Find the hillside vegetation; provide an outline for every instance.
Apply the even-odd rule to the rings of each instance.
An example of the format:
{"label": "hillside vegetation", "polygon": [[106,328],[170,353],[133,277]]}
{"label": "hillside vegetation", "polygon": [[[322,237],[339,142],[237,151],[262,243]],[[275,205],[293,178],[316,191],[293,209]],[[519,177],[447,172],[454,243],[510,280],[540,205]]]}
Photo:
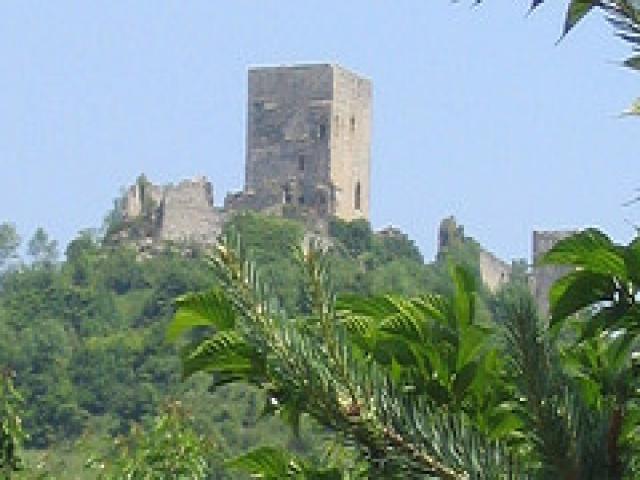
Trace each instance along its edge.
{"label": "hillside vegetation", "polygon": [[[12,242],[5,242],[4,266],[0,278],[0,364],[15,372],[15,385],[24,399],[23,420],[29,461],[66,479],[72,470],[77,478],[91,478],[83,463],[91,456],[114,458],[112,438],[128,435],[134,424],[150,425],[173,401],[180,401],[198,433],[218,445],[217,452],[238,453],[263,443],[287,443],[298,452],[307,451],[322,432],[312,425],[304,425],[301,438],[292,438],[284,423],[277,418],[258,420],[265,400],[262,393],[249,387],[234,385],[208,392],[210,379],[202,373],[182,383],[179,347],[165,340],[166,329],[175,311],[174,300],[185,293],[208,289],[216,283],[214,271],[209,267],[207,249],[192,251],[187,257],[175,248],[140,262],[132,249],[104,245],[100,238],[90,232],[81,232],[67,247],[64,260],[57,259],[56,246],[41,229],[28,244],[26,260],[15,258],[20,249],[15,234]],[[427,265],[414,243],[401,233],[374,234],[366,221],[344,222],[337,220],[331,224],[331,244],[328,256],[332,284],[337,292],[367,295],[389,293],[412,295],[428,291],[446,292],[451,288],[444,259]],[[226,228],[235,233],[258,266],[261,275],[283,307],[292,314],[305,310],[302,272],[296,258],[296,248],[303,244],[303,227],[294,221],[245,213],[236,217]],[[477,273],[477,246],[468,240],[449,253]],[[12,229],[4,225],[5,234]]]}

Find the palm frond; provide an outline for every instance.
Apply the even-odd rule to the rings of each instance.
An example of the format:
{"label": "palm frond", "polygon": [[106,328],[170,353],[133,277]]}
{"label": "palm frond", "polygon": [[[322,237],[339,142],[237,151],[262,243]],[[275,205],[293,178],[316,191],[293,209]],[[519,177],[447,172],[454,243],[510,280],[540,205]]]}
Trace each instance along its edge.
{"label": "palm frond", "polygon": [[[500,320],[504,328],[505,350],[510,362],[525,421],[525,431],[533,448],[532,454],[538,461],[539,472],[545,478],[613,479],[611,465],[605,453],[610,442],[610,427],[615,410],[610,404],[600,404],[600,408],[594,408],[582,379],[568,374],[564,367],[572,365],[562,358],[557,347],[557,339],[554,343],[546,323],[539,319],[533,300],[529,297],[525,297],[507,308]],[[572,352],[576,352],[575,335],[569,344]],[[589,364],[581,361],[573,363],[581,368]],[[601,397],[603,392],[594,392]],[[581,371],[580,375],[584,376],[586,371]]]}

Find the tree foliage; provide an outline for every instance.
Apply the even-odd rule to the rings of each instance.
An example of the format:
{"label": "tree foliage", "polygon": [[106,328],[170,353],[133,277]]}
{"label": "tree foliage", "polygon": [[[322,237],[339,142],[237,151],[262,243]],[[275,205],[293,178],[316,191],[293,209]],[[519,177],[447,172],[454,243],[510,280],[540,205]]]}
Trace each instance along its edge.
{"label": "tree foliage", "polygon": [[4,268],[13,260],[17,259],[18,255],[18,249],[20,245],[20,237],[16,230],[15,225],[7,222],[0,224],[0,271]]}
{"label": "tree foliage", "polygon": [[[343,310],[334,304],[328,291],[326,273],[322,267],[322,258],[314,248],[306,253],[303,267],[307,274],[307,293],[311,307],[309,315],[301,318],[288,318],[274,305],[256,279],[256,271],[227,243],[219,247],[219,253],[215,258],[223,288],[204,295],[191,295],[182,299],[171,334],[175,335],[192,326],[211,325],[215,333],[196,342],[184,351],[185,374],[203,370],[214,373],[214,384],[243,381],[265,389],[270,400],[265,411],[277,411],[288,419],[295,428],[302,413],[308,414],[322,425],[352,442],[369,464],[371,477],[386,478],[401,474],[417,477],[428,472],[443,478],[465,478],[469,471],[482,472],[490,478],[500,470],[505,450],[472,425],[462,407],[465,395],[476,377],[472,372],[485,359],[482,342],[477,347],[472,334],[463,342],[462,335],[441,346],[442,357],[433,353],[429,347],[419,350],[419,331],[427,332],[431,330],[424,322],[431,318],[441,324],[443,340],[450,338],[452,321],[469,334],[473,329],[473,277],[458,270],[456,284],[458,294],[452,304],[439,297],[424,299],[419,303],[394,303],[392,299],[347,303],[350,309]],[[411,331],[415,355],[401,342],[408,340],[407,329]],[[425,362],[440,363],[440,380]],[[445,393],[434,403],[434,391]],[[460,437],[472,443],[459,442]]]}
{"label": "tree foliage", "polygon": [[5,368],[0,374],[0,478],[5,479],[10,479],[13,473],[22,469],[21,449],[22,443],[25,437],[19,412],[23,400],[13,384],[13,380],[14,372]]}
{"label": "tree foliage", "polygon": [[[260,419],[260,406],[265,402],[264,393],[241,385],[230,385],[209,393],[197,376],[180,385],[179,360],[175,346],[164,343],[164,331],[175,311],[175,298],[188,292],[205,290],[217,282],[208,265],[207,258],[198,253],[183,256],[179,250],[164,252],[142,262],[132,248],[107,246],[95,231],[82,231],[66,248],[64,260],[49,263],[31,262],[0,272],[0,364],[6,364],[17,372],[17,386],[24,398],[23,425],[30,438],[26,442],[28,461],[42,456],[44,465],[63,479],[65,470],[76,471],[80,462],[72,443],[92,432],[86,442],[106,436],[127,434],[132,422],[143,423],[154,414],[167,398],[180,398],[203,426],[225,442],[231,453],[238,454],[260,444],[269,437],[280,444],[288,444],[295,455],[315,451],[323,430],[302,421],[299,438],[293,439],[279,417]],[[387,292],[394,288],[400,289],[396,293],[416,293],[428,284],[448,284],[440,268],[410,259],[417,258],[415,246],[405,237],[382,239],[371,231],[371,248],[354,257],[335,238],[329,261],[338,268],[333,282],[337,292]],[[262,274],[280,304],[292,312],[308,311],[308,303],[302,288],[304,273],[296,258],[295,248],[302,240],[302,227],[296,222],[250,214],[233,220],[232,224],[266,268]],[[384,280],[387,276],[394,278],[391,288]]]}
{"label": "tree foliage", "polygon": [[[377,297],[348,296],[334,302],[325,268],[327,257],[312,247],[301,257],[309,308],[307,315],[288,316],[271,300],[254,267],[232,241],[221,245],[213,259],[221,286],[204,294],[192,294],[182,298],[169,334],[174,338],[194,327],[211,329],[211,334],[194,338],[183,350],[184,375],[200,371],[211,373],[214,387],[236,381],[253,385],[267,392],[266,413],[278,413],[296,429],[306,414],[355,449],[368,466],[368,478],[502,478],[619,479],[636,477],[636,380],[631,373],[631,345],[626,336],[584,337],[584,330],[575,321],[562,321],[552,330],[538,316],[531,296],[517,285],[508,286],[493,322],[479,317],[474,275],[461,267],[451,267],[453,294],[430,294],[411,299],[392,295]],[[234,460],[256,474],[292,476],[298,460],[278,450],[262,449]],[[562,243],[548,255],[548,262],[564,255],[587,271],[586,264],[602,270],[606,268],[596,249],[587,253],[579,235]],[[620,262],[608,259],[620,279]]]}
{"label": "tree foliage", "polygon": [[51,265],[57,260],[58,256],[57,241],[48,239],[49,237],[45,230],[40,227],[36,231],[28,243],[27,248],[27,252],[34,262],[46,265]]}
{"label": "tree foliage", "polygon": [[193,425],[193,420],[179,402],[171,402],[161,412],[144,426],[134,426],[128,436],[116,439],[111,452],[106,456],[90,458],[87,467],[98,471],[98,480],[119,480],[125,478],[139,480],[165,479],[170,480],[188,479],[193,480],[203,480],[221,478],[213,473],[211,460],[218,447],[196,431]]}

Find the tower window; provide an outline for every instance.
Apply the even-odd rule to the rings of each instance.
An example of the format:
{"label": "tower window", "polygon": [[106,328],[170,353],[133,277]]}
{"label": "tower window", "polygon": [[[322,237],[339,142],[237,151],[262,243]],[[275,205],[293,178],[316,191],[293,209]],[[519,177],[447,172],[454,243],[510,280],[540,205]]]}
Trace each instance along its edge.
{"label": "tower window", "polygon": [[351,132],[354,132],[356,128],[356,120],[355,116],[351,116],[350,121],[350,126]]}
{"label": "tower window", "polygon": [[359,181],[356,184],[355,188],[354,197],[354,209],[360,211],[361,209],[361,185]]}
{"label": "tower window", "polygon": [[318,128],[317,135],[319,139],[324,139],[326,136],[327,132],[327,128],[325,124],[323,123],[318,126]]}
{"label": "tower window", "polygon": [[305,159],[304,155],[300,155],[298,158],[298,167],[299,171],[304,171],[305,169]]}
{"label": "tower window", "polygon": [[298,203],[301,205],[304,205],[305,203],[305,199],[304,194],[301,194],[298,199]]}
{"label": "tower window", "polygon": [[288,185],[283,188],[283,203],[286,204],[291,204],[292,202],[292,195],[290,187]]}

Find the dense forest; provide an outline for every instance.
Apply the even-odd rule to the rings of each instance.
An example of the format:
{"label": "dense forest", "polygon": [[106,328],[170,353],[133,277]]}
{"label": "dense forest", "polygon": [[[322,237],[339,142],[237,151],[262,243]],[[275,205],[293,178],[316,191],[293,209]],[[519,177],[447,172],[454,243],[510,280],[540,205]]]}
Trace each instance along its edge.
{"label": "dense forest", "polygon": [[[288,444],[301,453],[315,446],[312,424],[304,427],[301,437],[295,438],[278,418],[259,419],[265,395],[253,388],[233,385],[209,392],[208,376],[202,373],[182,382],[178,346],[166,340],[166,329],[175,312],[175,299],[188,292],[203,291],[216,284],[216,272],[211,268],[208,250],[171,248],[146,260],[137,259],[137,252],[126,246],[114,246],[92,231],[81,232],[68,246],[60,260],[55,242],[41,229],[22,247],[11,224],[2,225],[2,272],[0,278],[0,364],[13,373],[15,386],[23,400],[22,416],[28,465],[46,472],[53,478],[91,478],[85,464],[92,457],[116,460],[112,438],[129,438],[133,429],[150,424],[178,401],[183,415],[198,433],[219,446],[212,451],[223,456],[239,453],[264,443]],[[335,292],[368,295],[395,293],[409,296],[428,291],[447,292],[451,287],[444,257],[433,263],[425,263],[416,245],[398,230],[376,235],[366,221],[343,222],[337,219],[331,223],[327,259]],[[305,309],[303,272],[296,260],[296,248],[303,242],[304,228],[296,221],[243,213],[226,226],[240,239],[283,308],[295,316]],[[448,253],[478,274],[477,245],[467,238]],[[213,458],[211,471],[222,472],[218,459]],[[482,296],[489,305],[494,299],[485,291]]]}

